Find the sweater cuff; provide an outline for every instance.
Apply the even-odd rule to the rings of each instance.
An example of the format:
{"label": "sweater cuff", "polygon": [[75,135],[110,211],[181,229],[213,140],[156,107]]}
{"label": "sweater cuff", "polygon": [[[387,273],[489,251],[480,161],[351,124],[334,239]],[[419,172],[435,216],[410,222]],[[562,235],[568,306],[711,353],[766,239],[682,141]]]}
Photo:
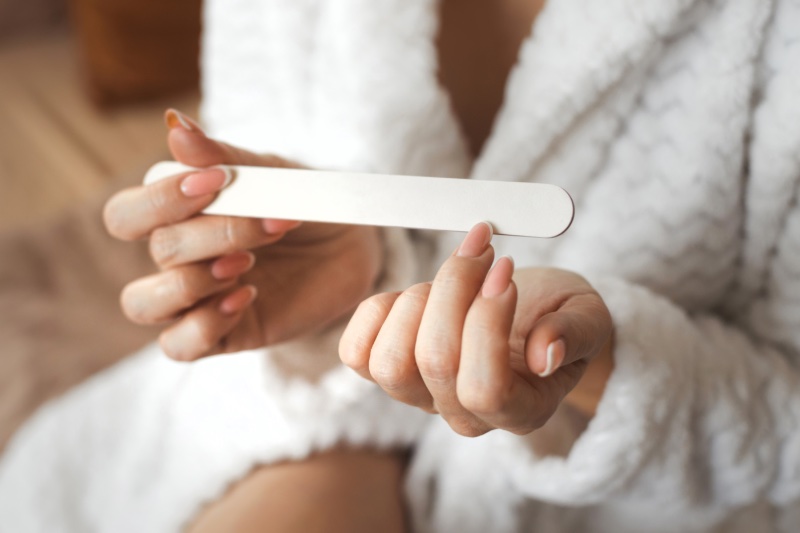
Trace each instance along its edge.
{"label": "sweater cuff", "polygon": [[[309,413],[334,419],[365,401],[375,405],[382,404],[389,410],[393,403],[390,398],[381,392],[376,394],[378,387],[342,365],[338,356],[339,339],[350,317],[348,316],[318,333],[266,349],[264,374],[267,381],[267,389],[276,403],[288,417],[307,417]],[[384,269],[379,275],[372,293],[388,292],[405,289],[412,284],[416,271],[413,247],[406,230],[395,228],[381,228],[384,251]]]}
{"label": "sweater cuff", "polygon": [[[693,392],[693,377],[690,364],[691,336],[679,334],[691,330],[691,323],[683,311],[665,299],[640,287],[615,278],[589,279],[602,296],[611,313],[615,327],[615,366],[595,415],[564,458],[537,454],[533,446],[534,436],[518,437],[505,432],[492,432],[498,447],[505,448],[498,454],[505,462],[508,475],[521,493],[533,498],[569,505],[583,505],[597,503],[625,493],[647,498],[645,486],[653,487],[652,483],[636,487],[646,464],[657,464],[665,476],[660,483],[669,483],[669,468],[683,470],[689,449],[683,433],[668,431],[676,424],[687,423]],[[671,449],[670,454],[659,454],[658,449]]]}

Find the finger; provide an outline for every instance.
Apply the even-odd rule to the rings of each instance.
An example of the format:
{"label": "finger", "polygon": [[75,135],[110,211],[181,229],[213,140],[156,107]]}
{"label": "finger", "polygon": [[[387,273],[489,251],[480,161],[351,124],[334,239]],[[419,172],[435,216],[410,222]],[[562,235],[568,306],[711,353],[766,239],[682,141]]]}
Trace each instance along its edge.
{"label": "finger", "polygon": [[235,328],[242,318],[244,311],[252,304],[257,294],[256,287],[248,285],[244,287],[240,287],[226,294],[211,299],[200,306],[190,311],[177,322],[162,332],[158,340],[165,354],[174,359],[182,361],[190,361],[207,356],[225,352],[225,337]]}
{"label": "finger", "polygon": [[462,333],[467,312],[474,300],[492,263],[494,252],[489,243],[492,236],[491,226],[486,223],[480,223],[471,229],[459,248],[441,267],[434,280],[420,326],[415,348],[416,362],[425,385],[433,397],[435,409],[444,417],[454,430],[462,434],[472,434],[476,431],[472,424],[478,421],[459,404],[456,393],[456,381],[461,348]]}
{"label": "finger", "polygon": [[174,319],[176,315],[195,305],[201,300],[233,286],[236,278],[251,269],[255,261],[253,254],[249,252],[239,252],[223,257],[211,263],[196,263],[171,269],[139,279],[129,284],[122,290],[121,305],[126,316],[135,323],[147,325],[159,324]]}
{"label": "finger", "polygon": [[199,216],[188,220],[154,230],[150,239],[150,252],[155,262],[163,268],[199,261],[230,254],[237,251],[252,249],[281,240],[283,234],[269,234],[264,230],[260,220],[248,218],[221,216]]}
{"label": "finger", "polygon": [[509,341],[517,298],[516,287],[512,281],[514,266],[511,257],[501,257],[487,276],[483,286],[468,313],[465,321],[460,364],[457,381],[457,395],[461,405],[492,428],[499,428],[525,434],[532,430],[534,424],[539,423],[534,391],[514,373],[511,367]]}
{"label": "finger", "polygon": [[507,403],[512,381],[512,371],[510,363],[509,335],[514,315],[517,295],[515,287],[511,280],[514,268],[512,260],[507,257],[501,257],[489,273],[481,291],[468,311],[463,330],[460,364],[457,379],[457,395],[460,403],[468,410],[480,416],[497,412],[503,410]]}
{"label": "finger", "polygon": [[297,168],[301,166],[296,163],[274,155],[257,154],[207,137],[199,125],[184,114],[174,109],[168,109],[165,114],[165,121],[169,128],[168,143],[171,153],[176,160],[187,165],[197,167],[208,167],[222,164],[231,165],[262,166],[284,168]]}
{"label": "finger", "polygon": [[525,355],[527,365],[531,371],[542,377],[550,376],[559,369],[582,359],[589,360],[597,354],[610,338],[613,328],[609,311],[597,293],[589,292],[571,297],[555,311],[545,315],[537,322],[526,340]]}
{"label": "finger", "polygon": [[339,346],[339,355],[342,362],[367,380],[373,380],[369,370],[370,353],[377,337],[395,301],[401,293],[396,292],[375,295],[363,301],[355,311],[340,339]]}
{"label": "finger", "polygon": [[[209,138],[195,121],[176,110],[170,108],[165,114],[165,120],[170,130],[168,136],[168,144],[173,157],[179,162],[196,167],[209,167],[217,165],[239,165],[281,168],[303,168],[298,163],[270,154],[258,154]],[[300,225],[299,221],[272,219],[265,219],[263,223],[265,230],[269,233],[283,233],[294,229]]]}
{"label": "finger", "polygon": [[374,381],[384,389],[387,393],[398,401],[430,411],[433,411],[433,399],[421,377],[415,361],[415,348],[418,331],[431,287],[431,283],[422,283],[413,286],[405,291],[396,299],[375,340],[369,358],[369,371]]}
{"label": "finger", "polygon": [[122,240],[134,240],[142,238],[157,228],[187,219],[199,212],[213,201],[216,193],[227,185],[231,180],[230,170],[223,168],[213,168],[197,172],[177,175],[149,185],[126,189],[114,195],[106,204],[103,215],[106,227],[111,235]]}

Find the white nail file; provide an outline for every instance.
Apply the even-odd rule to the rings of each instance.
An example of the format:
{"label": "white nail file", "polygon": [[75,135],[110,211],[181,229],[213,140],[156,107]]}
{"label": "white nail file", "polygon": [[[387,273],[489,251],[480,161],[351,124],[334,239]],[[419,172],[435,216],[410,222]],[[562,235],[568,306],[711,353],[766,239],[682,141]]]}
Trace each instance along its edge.
{"label": "white nail file", "polygon": [[[203,212],[207,214],[398,227],[466,232],[479,221],[491,222],[496,234],[549,238],[562,234],[571,224],[574,213],[573,201],[567,192],[556,186],[546,184],[324,171],[238,166],[230,166],[235,178]],[[145,176],[145,185],[168,177],[197,170],[175,162],[161,162],[153,166]]]}

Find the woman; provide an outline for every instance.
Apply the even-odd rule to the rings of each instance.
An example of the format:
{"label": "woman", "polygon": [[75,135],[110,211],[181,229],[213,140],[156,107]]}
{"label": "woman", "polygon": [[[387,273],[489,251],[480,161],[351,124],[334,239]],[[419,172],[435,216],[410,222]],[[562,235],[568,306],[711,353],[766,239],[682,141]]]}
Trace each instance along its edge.
{"label": "woman", "polygon": [[[388,1],[382,2],[217,2],[206,7],[204,118],[208,132],[232,145],[216,143],[185,117],[170,113],[169,143],[176,159],[202,168],[220,164],[291,165],[427,175],[549,182],[565,187],[575,198],[577,219],[567,235],[549,242],[493,239],[487,226],[478,224],[463,242],[394,230],[194,216],[226,182],[224,172],[212,170],[121,193],[108,204],[107,225],[122,238],[148,237],[161,273],[135,282],[123,293],[123,306],[134,319],[151,324],[177,316],[160,337],[164,352],[179,360],[267,345],[274,347],[184,366],[168,362],[154,346],[43,411],[18,435],[0,469],[0,491],[28,475],[28,484],[13,494],[9,514],[41,501],[105,530],[171,530],[191,522],[191,529],[370,530],[404,527],[398,486],[402,475],[415,531],[586,531],[791,531],[800,514],[800,379],[796,368],[800,326],[800,212],[795,205],[800,174],[800,106],[794,99],[800,80],[800,5],[793,1],[613,0],[553,0],[540,11],[535,2]],[[82,501],[29,472],[65,464]],[[52,451],[58,418],[75,417],[74,436]],[[502,258],[488,274],[495,250],[512,254],[518,264]],[[339,338],[341,357],[356,373],[335,363]],[[73,466],[92,455],[92,469]]]}

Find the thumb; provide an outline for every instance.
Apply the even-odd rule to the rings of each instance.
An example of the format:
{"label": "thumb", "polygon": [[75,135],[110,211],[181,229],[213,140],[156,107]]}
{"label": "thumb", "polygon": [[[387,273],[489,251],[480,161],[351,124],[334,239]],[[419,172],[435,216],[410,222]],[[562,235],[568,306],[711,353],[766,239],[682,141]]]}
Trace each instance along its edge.
{"label": "thumb", "polygon": [[599,353],[610,339],[613,327],[610,314],[601,297],[595,293],[587,293],[573,296],[556,310],[545,315],[537,321],[526,340],[525,357],[528,369],[542,377],[547,377],[561,367],[582,359],[590,359]]}
{"label": "thumb", "polygon": [[196,122],[184,114],[174,109],[168,109],[165,114],[165,121],[169,129],[168,136],[168,145],[171,153],[176,161],[191,166],[200,168],[223,164],[232,165],[259,166],[289,168],[300,168],[298,164],[273,155],[261,155],[214,140],[208,137]]}

